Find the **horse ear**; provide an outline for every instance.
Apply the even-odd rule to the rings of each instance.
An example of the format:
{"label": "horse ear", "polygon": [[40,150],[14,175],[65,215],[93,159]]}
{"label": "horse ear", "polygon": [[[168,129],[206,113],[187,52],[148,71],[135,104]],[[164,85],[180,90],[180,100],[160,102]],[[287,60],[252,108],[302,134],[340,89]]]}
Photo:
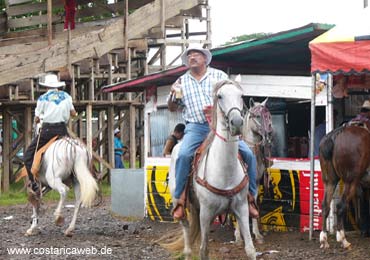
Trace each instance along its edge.
{"label": "horse ear", "polygon": [[235,79],[235,82],[241,83],[241,76],[242,75],[238,74]]}
{"label": "horse ear", "polygon": [[250,98],[249,101],[249,108],[250,108],[254,107],[254,103],[255,103],[253,98]]}
{"label": "horse ear", "polygon": [[266,106],[267,100],[268,102],[268,96],[261,104],[262,106]]}

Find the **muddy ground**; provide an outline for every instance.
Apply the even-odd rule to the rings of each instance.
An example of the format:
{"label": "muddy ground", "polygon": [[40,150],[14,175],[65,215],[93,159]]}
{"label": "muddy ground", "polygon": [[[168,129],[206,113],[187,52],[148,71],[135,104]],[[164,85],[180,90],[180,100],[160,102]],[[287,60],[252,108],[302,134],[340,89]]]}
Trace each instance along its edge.
{"label": "muddy ground", "polygon": [[[55,203],[43,204],[43,213],[39,223],[41,228],[40,234],[30,237],[24,236],[25,231],[29,228],[32,209],[30,205],[22,205],[7,207],[0,207],[0,259],[112,259],[177,259],[180,253],[170,252],[160,246],[158,242],[159,238],[179,232],[178,223],[160,223],[147,220],[136,221],[112,216],[109,199],[106,199],[101,206],[90,209],[81,209],[77,224],[77,228],[73,237],[65,237],[62,232],[67,226],[73,212],[73,208],[64,208],[66,223],[62,228],[53,225],[53,212],[55,208]],[[360,238],[359,232],[350,232],[347,236],[352,245],[352,250],[343,250],[335,241],[335,236],[330,237],[331,248],[325,251],[320,249],[318,240],[319,234],[315,232],[313,241],[308,241],[308,233],[300,233],[296,231],[282,233],[272,232],[265,234],[265,243],[261,245],[255,245],[257,252],[261,254],[256,259],[312,259],[339,260],[370,259],[370,238]],[[233,238],[232,228],[228,226],[222,227],[214,225],[210,238],[210,247],[211,259],[245,259],[243,248],[230,242]],[[31,250],[29,254],[23,253],[16,255],[9,252],[16,249]]]}

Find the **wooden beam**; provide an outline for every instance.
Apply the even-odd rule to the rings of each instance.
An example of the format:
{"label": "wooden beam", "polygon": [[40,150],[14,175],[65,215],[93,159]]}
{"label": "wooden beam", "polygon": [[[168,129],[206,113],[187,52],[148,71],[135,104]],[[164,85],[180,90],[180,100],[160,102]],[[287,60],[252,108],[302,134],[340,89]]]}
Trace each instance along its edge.
{"label": "wooden beam", "polygon": [[[67,65],[66,53],[67,51],[67,44],[66,39],[57,39],[52,46],[41,48],[32,52],[27,52],[10,55],[0,55],[0,86],[21,79],[31,77],[38,74],[56,69]],[[71,41],[71,62],[72,64],[87,58],[94,57],[99,57],[112,50],[118,48],[123,48],[123,18],[120,18],[103,28],[74,37]],[[145,32],[152,27],[160,24],[160,0],[156,0],[152,4],[144,6],[132,13],[129,17],[129,25],[127,35],[128,39],[139,38]],[[198,5],[198,0],[164,0],[167,7],[165,16],[168,18],[178,15],[182,10],[186,10]],[[146,20],[141,18],[146,16]],[[12,72],[17,71],[17,73]]]}
{"label": "wooden beam", "polygon": [[48,45],[51,46],[52,42],[52,0],[47,0],[47,21],[48,37]]}

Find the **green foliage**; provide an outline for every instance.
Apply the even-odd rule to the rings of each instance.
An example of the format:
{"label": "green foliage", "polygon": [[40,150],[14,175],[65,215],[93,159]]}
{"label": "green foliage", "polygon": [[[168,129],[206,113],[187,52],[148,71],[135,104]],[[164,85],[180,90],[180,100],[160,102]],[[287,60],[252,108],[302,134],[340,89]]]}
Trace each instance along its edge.
{"label": "green foliage", "polygon": [[[2,193],[0,196],[0,206],[7,206],[28,203],[27,198],[25,187],[24,187],[22,182],[18,182],[20,183],[15,183],[10,185],[10,191],[6,193]],[[50,191],[43,197],[43,201],[53,201],[57,202],[59,199],[59,193],[53,190],[51,191]],[[100,187],[103,196],[110,196],[111,192],[111,188],[109,183],[105,182],[104,181]],[[72,188],[68,193],[67,200],[73,200],[74,198],[74,193]]]}
{"label": "green foliage", "polygon": [[246,41],[254,39],[258,39],[266,37],[272,34],[270,33],[266,33],[260,32],[262,33],[258,33],[248,34],[232,37],[230,41],[226,42],[223,46],[236,43],[239,42]]}

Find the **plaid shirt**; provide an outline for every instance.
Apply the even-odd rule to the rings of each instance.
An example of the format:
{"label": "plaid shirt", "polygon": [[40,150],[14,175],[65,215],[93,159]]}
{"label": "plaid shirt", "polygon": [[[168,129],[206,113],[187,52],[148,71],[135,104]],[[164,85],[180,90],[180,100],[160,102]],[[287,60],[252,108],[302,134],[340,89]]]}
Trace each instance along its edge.
{"label": "plaid shirt", "polygon": [[189,71],[180,77],[181,81],[182,91],[183,96],[179,105],[184,107],[182,112],[183,118],[186,122],[197,123],[203,123],[207,122],[203,110],[205,106],[213,105],[213,99],[212,95],[214,86],[217,82],[221,80],[228,79],[227,74],[220,70],[208,67],[206,73],[199,82],[191,75]]}

